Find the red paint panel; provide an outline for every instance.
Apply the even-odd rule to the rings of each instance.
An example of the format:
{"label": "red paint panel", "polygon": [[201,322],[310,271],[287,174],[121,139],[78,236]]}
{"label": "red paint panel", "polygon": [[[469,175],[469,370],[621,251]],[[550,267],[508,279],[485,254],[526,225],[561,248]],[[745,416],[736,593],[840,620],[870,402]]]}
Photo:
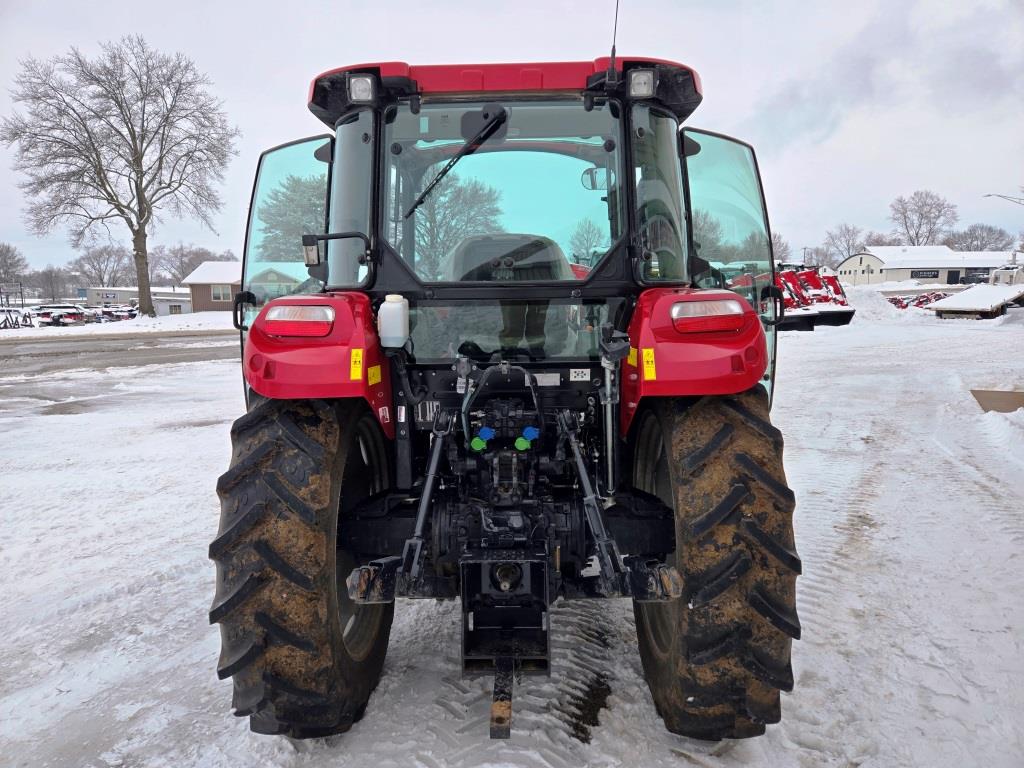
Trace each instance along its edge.
{"label": "red paint panel", "polygon": [[[443,93],[497,91],[580,90],[586,87],[587,79],[594,74],[607,71],[610,58],[604,57],[585,62],[561,62],[430,65],[410,65],[404,62],[387,62],[350,65],[321,73],[311,83],[307,102],[312,102],[314,84],[322,78],[351,71],[379,70],[381,78],[400,77],[415,79],[422,93]],[[642,57],[618,57],[616,61],[617,69],[621,70],[624,63],[642,63],[661,64],[686,70],[692,73],[694,84],[698,93],[702,93],[701,81],[696,71],[686,65],[666,60]]]}
{"label": "red paint panel", "polygon": [[[641,293],[628,330],[631,347],[630,358],[622,363],[622,393],[620,413],[620,428],[625,435],[644,397],[723,395],[745,391],[760,382],[767,368],[767,350],[765,333],[759,317],[747,301],[734,292],[716,289],[654,288]],[[673,304],[684,301],[699,301],[709,299],[738,299],[744,306],[743,322],[739,330],[696,333],[681,333],[674,327],[671,312]]]}
{"label": "red paint panel", "polygon": [[[260,395],[275,399],[363,398],[368,402],[388,438],[393,439],[395,418],[390,379],[389,363],[380,346],[369,299],[366,295],[352,292],[278,298],[268,303],[254,320],[248,332],[243,357],[243,374],[249,386]],[[277,336],[267,332],[265,316],[269,308],[283,305],[327,305],[334,309],[335,319],[329,335],[321,337],[302,338]]]}

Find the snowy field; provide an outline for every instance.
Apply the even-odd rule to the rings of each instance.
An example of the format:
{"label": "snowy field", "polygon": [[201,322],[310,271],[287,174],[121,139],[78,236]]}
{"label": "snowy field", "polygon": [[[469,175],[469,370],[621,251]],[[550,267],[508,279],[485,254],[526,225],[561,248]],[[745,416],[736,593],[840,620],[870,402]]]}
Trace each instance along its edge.
{"label": "snowy field", "polygon": [[0,341],[7,339],[40,339],[56,337],[97,336],[128,334],[158,334],[201,331],[222,331],[227,332],[233,330],[231,312],[223,311],[208,311],[150,318],[143,316],[132,319],[105,323],[93,323],[56,327],[44,326],[0,330]]}
{"label": "snowy field", "polygon": [[[1024,744],[1024,412],[982,414],[967,389],[1020,387],[1024,382],[1024,315],[992,321],[938,321],[925,312],[892,308],[874,293],[853,291],[859,313],[852,326],[783,336],[774,417],[786,436],[786,469],[797,494],[797,540],[805,571],[797,586],[805,639],[794,644],[795,692],[784,696],[783,721],[760,739],[709,745],[665,733],[642,679],[629,602],[564,603],[555,610],[556,652],[551,680],[528,678],[516,687],[512,740],[488,741],[489,682],[458,677],[458,605],[400,602],[383,679],[362,720],[345,736],[301,744],[255,735],[229,712],[230,684],[214,677],[220,638],[205,618],[213,595],[214,569],[205,552],[217,529],[216,477],[228,466],[228,425],[242,409],[238,363],[228,360],[135,368],[110,390],[96,390],[93,370],[47,374],[48,403],[10,393],[1,401],[0,574],[5,600],[0,620],[0,763],[15,766],[331,767],[551,766],[1021,766]],[[580,714],[579,701],[610,690],[594,725]],[[76,408],[51,408],[58,401],[79,402]]]}

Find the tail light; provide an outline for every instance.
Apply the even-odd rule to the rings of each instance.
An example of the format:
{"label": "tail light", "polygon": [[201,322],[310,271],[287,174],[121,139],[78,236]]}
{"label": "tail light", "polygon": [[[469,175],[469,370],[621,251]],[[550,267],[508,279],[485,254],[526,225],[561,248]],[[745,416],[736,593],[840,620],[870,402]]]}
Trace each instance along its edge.
{"label": "tail light", "polygon": [[264,329],[269,335],[299,337],[325,337],[331,332],[335,316],[334,310],[331,306],[311,305],[281,305],[272,307],[268,310],[264,319]]}
{"label": "tail light", "polygon": [[711,299],[706,300],[679,302],[674,304],[671,310],[671,315],[674,328],[681,333],[722,332],[739,331],[746,321],[743,301],[735,299]]}

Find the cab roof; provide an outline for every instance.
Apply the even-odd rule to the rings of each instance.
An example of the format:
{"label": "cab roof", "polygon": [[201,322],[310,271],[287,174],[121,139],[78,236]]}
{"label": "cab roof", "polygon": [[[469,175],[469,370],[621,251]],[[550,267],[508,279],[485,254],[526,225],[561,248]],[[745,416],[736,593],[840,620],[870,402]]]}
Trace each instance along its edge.
{"label": "cab roof", "polygon": [[[310,85],[308,102],[310,110],[332,128],[347,104],[346,76],[355,73],[376,75],[383,90],[403,95],[465,94],[503,92],[508,93],[523,92],[604,90],[610,59],[603,56],[592,61],[429,65],[411,65],[405,62],[381,62],[350,65],[330,70],[315,77]],[[630,69],[655,69],[658,74],[658,91],[654,100],[661,102],[684,120],[702,100],[702,87],[697,71],[681,63],[647,57],[616,57],[615,68],[621,84]]]}

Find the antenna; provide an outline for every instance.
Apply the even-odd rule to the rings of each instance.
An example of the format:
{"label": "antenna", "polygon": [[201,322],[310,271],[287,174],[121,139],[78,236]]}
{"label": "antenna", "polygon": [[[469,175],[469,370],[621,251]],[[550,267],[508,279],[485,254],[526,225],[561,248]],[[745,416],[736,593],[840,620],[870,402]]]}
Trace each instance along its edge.
{"label": "antenna", "polygon": [[619,0],[616,0],[613,33],[613,37],[609,65],[606,77],[606,85],[615,85],[617,82],[617,76],[615,68],[616,50],[617,24],[619,7]]}

